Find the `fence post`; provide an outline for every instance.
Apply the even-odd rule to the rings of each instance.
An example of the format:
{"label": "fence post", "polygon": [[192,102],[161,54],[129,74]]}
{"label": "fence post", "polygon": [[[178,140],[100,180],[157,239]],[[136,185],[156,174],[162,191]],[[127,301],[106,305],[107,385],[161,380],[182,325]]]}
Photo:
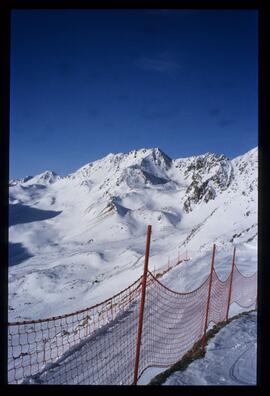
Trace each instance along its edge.
{"label": "fence post", "polygon": [[151,229],[151,225],[148,225],[147,230],[146,251],[145,249],[144,271],[142,281],[141,299],[140,306],[138,325],[137,335],[136,352],[135,362],[134,375],[134,385],[137,385],[138,379],[139,364],[140,354],[141,340],[143,321],[144,306],[145,300],[146,284],[148,268],[148,264],[150,247]]}
{"label": "fence post", "polygon": [[229,290],[228,301],[226,315],[226,322],[228,322],[228,318],[229,310],[231,299],[232,285],[233,277],[235,262],[235,255],[236,249],[234,246],[233,256],[232,265],[230,281]]}
{"label": "fence post", "polygon": [[208,292],[208,296],[206,310],[206,315],[204,328],[204,332],[202,342],[202,350],[203,354],[205,352],[206,334],[208,319],[209,309],[211,294],[212,283],[212,279],[214,267],[214,262],[216,245],[214,244],[213,246],[212,257],[210,275]]}

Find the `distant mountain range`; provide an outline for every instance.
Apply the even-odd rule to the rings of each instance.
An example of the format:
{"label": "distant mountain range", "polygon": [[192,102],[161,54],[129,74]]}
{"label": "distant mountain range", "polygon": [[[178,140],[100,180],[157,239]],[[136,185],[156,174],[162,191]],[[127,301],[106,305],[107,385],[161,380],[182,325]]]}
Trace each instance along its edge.
{"label": "distant mountain range", "polygon": [[71,288],[83,287],[87,297],[100,282],[118,274],[137,269],[144,251],[146,224],[153,224],[152,254],[156,257],[151,261],[158,263],[158,257],[187,249],[199,252],[209,250],[213,242],[225,244],[255,244],[257,239],[258,147],[232,160],[224,156],[211,153],[184,158],[172,159],[158,148],[134,150],[128,153],[110,154],[101,159],[87,164],[68,176],[62,177],[51,171],[17,180],[11,180],[9,184],[10,218],[10,272],[11,294],[21,290],[21,294],[32,301],[36,299],[42,304],[42,293],[61,295],[62,291],[72,298]]}

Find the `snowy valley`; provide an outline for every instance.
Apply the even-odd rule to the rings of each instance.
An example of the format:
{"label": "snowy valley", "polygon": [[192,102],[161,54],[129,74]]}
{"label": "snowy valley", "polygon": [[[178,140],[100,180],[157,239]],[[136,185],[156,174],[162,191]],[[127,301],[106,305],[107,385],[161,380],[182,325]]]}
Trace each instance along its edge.
{"label": "snowy valley", "polygon": [[109,297],[126,287],[142,275],[147,224],[152,224],[152,235],[149,268],[158,271],[179,254],[187,253],[191,260],[165,277],[164,281],[174,290],[189,291],[201,284],[209,272],[212,243],[217,245],[216,270],[225,279],[230,271],[233,246],[237,248],[236,263],[244,275],[252,275],[257,269],[257,237],[258,149],[254,148],[245,154],[231,160],[222,155],[210,153],[186,158],[170,159],[160,148],[135,150],[128,153],[110,154],[99,160],[87,164],[68,176],[62,177],[51,171],[19,180],[11,180],[9,188],[10,209],[9,244],[9,321],[36,319],[63,314],[88,307]]}

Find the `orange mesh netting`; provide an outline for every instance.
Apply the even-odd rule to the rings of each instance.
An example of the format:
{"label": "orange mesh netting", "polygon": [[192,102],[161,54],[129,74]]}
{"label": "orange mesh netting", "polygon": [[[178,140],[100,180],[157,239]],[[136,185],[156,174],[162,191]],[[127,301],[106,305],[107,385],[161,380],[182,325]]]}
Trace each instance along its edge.
{"label": "orange mesh netting", "polygon": [[[128,365],[129,361],[135,353],[136,333],[137,329],[135,324],[138,316],[138,303],[140,295],[141,277],[132,285],[114,297],[102,303],[82,311],[45,320],[9,324],[9,383],[17,383],[33,381],[60,384],[83,384],[118,383],[122,380],[126,383],[130,383],[132,378]],[[130,355],[123,353],[123,349],[128,348]],[[34,379],[28,378],[38,373],[38,378]],[[47,376],[48,365],[51,367]],[[121,360],[116,357],[121,355]],[[125,343],[119,341],[125,339]]]}
{"label": "orange mesh netting", "polygon": [[175,363],[186,351],[190,349],[195,342],[200,339],[202,335],[208,290],[208,284],[209,278],[197,289],[189,293],[179,293],[172,291],[161,283],[149,272],[147,276],[153,279],[146,292],[146,296],[144,316],[140,360],[140,372],[139,377],[146,368],[151,367],[166,367]]}
{"label": "orange mesh netting", "polygon": [[[139,312],[141,296],[142,276],[129,287],[106,301],[87,309],[71,314],[43,320],[9,323],[8,330],[9,340],[8,379],[9,383],[79,384],[101,384],[106,385],[133,384]],[[197,289],[187,293],[180,293],[170,290],[149,271],[147,273],[146,290],[138,377],[149,367],[167,367],[177,362],[203,335],[205,325],[210,276]],[[207,326],[211,322],[217,323],[225,320],[229,297],[231,273],[226,281],[221,281],[215,271],[213,271]],[[245,278],[235,266],[232,280],[231,303],[235,302],[244,307],[249,307],[256,302],[257,290],[257,274]],[[184,261],[177,260],[170,269]]]}
{"label": "orange mesh netting", "polygon": [[254,301],[257,297],[257,272],[250,276],[245,276],[240,272],[236,266],[233,274],[232,288],[231,303],[235,302],[243,308],[247,308],[251,307],[254,303]]}

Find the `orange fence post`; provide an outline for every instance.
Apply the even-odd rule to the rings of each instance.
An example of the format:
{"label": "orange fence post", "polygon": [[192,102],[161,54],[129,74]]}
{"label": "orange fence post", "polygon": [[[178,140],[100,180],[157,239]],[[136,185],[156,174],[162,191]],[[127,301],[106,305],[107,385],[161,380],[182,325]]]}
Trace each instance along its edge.
{"label": "orange fence post", "polygon": [[213,247],[212,256],[211,266],[209,283],[208,296],[206,310],[206,315],[204,329],[204,333],[202,341],[202,352],[205,352],[206,334],[207,327],[208,321],[209,309],[211,294],[212,282],[212,278],[214,267],[214,262],[216,245],[214,243]]}
{"label": "orange fence post", "polygon": [[151,229],[151,225],[148,225],[147,229],[147,233],[146,248],[145,252],[144,271],[142,281],[141,299],[139,315],[138,328],[137,334],[136,353],[135,361],[134,376],[134,385],[137,385],[138,379],[139,364],[140,354],[141,340],[143,321],[144,306],[145,300],[146,284],[148,268],[149,255],[150,247]]}
{"label": "orange fence post", "polygon": [[236,249],[234,246],[233,256],[232,265],[230,281],[229,290],[228,301],[226,315],[226,321],[228,321],[228,317],[230,305],[231,299],[232,286],[233,276],[235,264],[235,255]]}
{"label": "orange fence post", "polygon": [[[254,305],[258,297],[257,272],[250,276],[246,276],[237,269],[235,246],[232,258],[232,268],[226,282],[221,281],[215,272],[214,263],[216,248],[214,243],[213,248],[210,274],[199,288],[185,293],[179,293],[169,288],[153,276],[148,267],[151,233],[151,226],[148,225],[143,274],[132,284],[112,297],[90,307],[71,313],[49,318],[8,323],[8,342],[11,349],[8,359],[8,369],[9,383],[20,383],[25,379],[35,376],[41,377],[40,365],[53,364],[46,375],[45,383],[49,383],[52,375],[57,384],[80,383],[80,373],[87,378],[87,383],[105,384],[111,383],[112,375],[115,383],[126,385],[130,384],[137,385],[141,374],[148,366],[154,356],[156,356],[154,366],[163,367],[171,366],[183,356],[197,340],[197,332],[193,334],[189,329],[196,328],[198,324],[201,329],[201,345],[205,353],[207,324],[212,321],[217,324],[225,318],[225,310],[228,316],[230,304],[234,302],[238,303],[241,307],[250,309],[250,298]],[[80,364],[72,349],[88,336],[93,334],[98,329],[109,324],[105,339],[102,343],[103,350],[110,354],[111,362],[97,371],[94,366],[90,368]],[[127,310],[132,302],[136,303],[135,324],[136,337],[126,330],[134,325],[134,315],[127,315],[123,324],[114,328],[110,326],[112,320],[120,313]],[[179,321],[179,307],[184,310],[194,306],[198,302],[203,303],[203,307],[192,316],[190,321]],[[54,363],[70,349],[70,359],[62,361],[66,376],[62,377],[61,368],[54,367]],[[99,356],[99,347],[95,348],[95,340],[91,339],[93,346],[87,352],[91,361],[96,361]],[[123,348],[133,345],[134,350],[131,364],[123,352]],[[146,332],[148,311],[151,317],[151,332]],[[24,362],[25,350],[25,345],[31,353],[30,357]],[[161,340],[166,337],[167,343],[152,343],[153,339]],[[22,359],[18,362],[18,348]],[[181,343],[181,354],[176,347]],[[160,320],[160,314],[169,313]],[[233,287],[237,277],[237,290]],[[152,286],[157,291],[157,293],[151,293]],[[162,267],[155,269],[159,275]],[[55,342],[55,337],[59,338],[59,342]],[[73,334],[78,336],[69,336]]]}

